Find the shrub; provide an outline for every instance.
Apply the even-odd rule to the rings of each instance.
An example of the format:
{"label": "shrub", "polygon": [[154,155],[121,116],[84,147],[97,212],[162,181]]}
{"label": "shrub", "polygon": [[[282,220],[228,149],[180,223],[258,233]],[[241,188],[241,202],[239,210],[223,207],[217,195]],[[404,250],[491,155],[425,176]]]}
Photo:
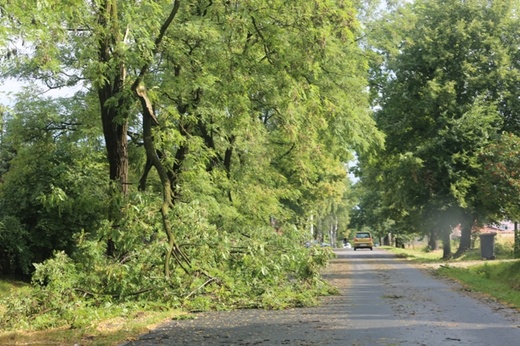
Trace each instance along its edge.
{"label": "shrub", "polygon": [[[334,255],[329,248],[316,247],[306,248],[302,246],[301,232],[295,228],[289,228],[281,235],[268,226],[255,225],[249,221],[237,222],[235,229],[219,230],[209,221],[207,212],[197,203],[183,205],[172,211],[171,218],[177,241],[188,260],[182,266],[173,259],[167,264],[172,268],[170,277],[164,276],[164,261],[167,248],[167,237],[161,230],[159,217],[145,200],[131,198],[128,206],[123,209],[124,215],[116,227],[112,222],[103,222],[101,227],[91,234],[83,232],[76,236],[76,250],[69,256],[64,251],[55,252],[53,257],[40,264],[36,264],[31,287],[12,296],[3,303],[5,310],[0,326],[6,330],[17,328],[45,328],[63,325],[76,326],[88,323],[89,314],[93,319],[98,315],[87,312],[114,306],[160,305],[164,308],[181,307],[187,310],[227,309],[257,307],[274,309],[315,304],[316,295],[329,293],[330,287],[320,279],[320,271]],[[99,239],[112,239],[116,250],[113,256],[106,255],[107,243]],[[249,227],[248,232],[241,227]]]}

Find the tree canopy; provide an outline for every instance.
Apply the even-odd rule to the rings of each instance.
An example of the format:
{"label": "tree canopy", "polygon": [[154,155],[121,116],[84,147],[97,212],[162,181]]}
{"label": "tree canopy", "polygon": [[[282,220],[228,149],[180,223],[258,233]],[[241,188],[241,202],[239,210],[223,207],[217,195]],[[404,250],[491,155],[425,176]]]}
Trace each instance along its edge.
{"label": "tree canopy", "polygon": [[[0,2],[0,68],[3,76],[24,81],[32,86],[5,110],[0,197],[7,207],[0,212],[1,234],[9,234],[10,242],[0,248],[8,257],[0,269],[4,273],[32,273],[32,262],[39,262],[56,253],[56,258],[36,267],[35,282],[63,281],[67,289],[91,288],[88,295],[124,299],[141,296],[164,300],[173,297],[198,297],[231,289],[227,299],[238,305],[239,295],[256,291],[268,306],[269,289],[291,286],[291,276],[309,284],[327,251],[316,249],[323,257],[313,255],[301,245],[310,238],[310,222],[347,220],[350,186],[345,166],[355,151],[364,152],[383,143],[369,112],[367,85],[368,60],[358,42],[363,33],[353,4],[341,1],[162,1],[72,0],[68,1],[38,1],[29,11],[24,1]],[[47,90],[76,89],[74,96],[53,99],[42,96]],[[13,252],[13,244],[24,245]],[[165,296],[158,290],[167,287]]]}
{"label": "tree canopy", "polygon": [[[485,167],[478,158],[485,146],[495,140],[503,130],[516,131],[518,109],[516,93],[518,82],[517,56],[518,36],[511,34],[519,23],[515,14],[518,8],[516,2],[504,1],[457,1],[425,0],[406,4],[378,22],[381,26],[374,42],[374,51],[378,58],[372,73],[372,91],[376,122],[385,135],[386,147],[374,158],[363,159],[362,166],[365,170],[366,183],[380,190],[377,206],[382,209],[381,218],[389,218],[394,221],[394,229],[439,232],[447,237],[456,224],[462,224],[463,234],[460,251],[469,247],[469,236],[473,226],[490,218],[490,212],[483,204],[477,183]],[[445,256],[449,256],[451,250],[445,247]]]}
{"label": "tree canopy", "polygon": [[[0,69],[3,80],[16,80],[26,85],[13,101],[1,106],[0,159],[0,273],[31,279],[37,290],[27,311],[21,311],[14,299],[1,325],[13,327],[27,314],[61,309],[63,317],[72,311],[75,301],[92,302],[150,300],[191,309],[246,306],[276,307],[311,303],[311,294],[325,290],[318,272],[332,254],[324,248],[303,246],[309,239],[334,242],[351,228],[369,227],[381,236],[388,232],[404,235],[417,232],[444,239],[444,256],[451,256],[449,233],[455,224],[463,226],[459,253],[467,248],[472,226],[504,217],[517,218],[517,149],[520,73],[518,5],[516,1],[442,0],[346,2],[338,0],[156,1],[87,0],[35,1],[32,8],[21,0],[0,1]],[[361,180],[353,185],[348,179],[347,164],[357,158],[356,173]]]}

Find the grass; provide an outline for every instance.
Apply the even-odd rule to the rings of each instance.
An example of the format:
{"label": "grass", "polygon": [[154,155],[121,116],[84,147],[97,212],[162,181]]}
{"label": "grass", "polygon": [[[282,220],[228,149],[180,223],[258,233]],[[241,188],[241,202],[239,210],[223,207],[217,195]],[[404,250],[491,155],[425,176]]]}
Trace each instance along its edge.
{"label": "grass", "polygon": [[[443,253],[442,249],[431,251],[426,251],[426,243],[420,243],[411,248],[404,249],[391,247],[382,247],[395,253],[400,257],[409,259],[417,262],[426,263],[446,261],[442,259]],[[497,234],[495,237],[495,253],[496,259],[504,260],[505,259],[513,259],[513,249],[514,235],[510,233],[506,234]],[[473,245],[473,249],[469,250],[460,257],[455,259],[453,258],[447,262],[460,262],[477,260],[481,260],[480,241],[477,236]],[[458,243],[454,241],[452,244],[452,251],[455,252],[458,247]]]}
{"label": "grass", "polygon": [[455,280],[463,285],[466,290],[473,292],[477,292],[493,298],[513,308],[520,309],[520,260],[514,261],[495,261],[467,267],[454,267],[449,265],[441,267],[435,271],[437,275]]}
{"label": "grass", "polygon": [[75,328],[68,327],[54,328],[38,331],[31,331],[23,330],[11,332],[0,332],[0,345],[77,345],[87,346],[91,345],[102,346],[114,346],[119,345],[127,341],[134,340],[139,336],[155,328],[160,324],[172,319],[179,318],[186,318],[186,314],[174,311],[139,311],[131,314],[125,317],[115,316],[101,320],[85,327]]}
{"label": "grass", "polygon": [[[452,258],[448,260],[442,259],[443,253],[442,249],[430,251],[431,250],[426,251],[423,249],[413,249],[407,248],[405,249],[389,247],[382,247],[394,253],[399,257],[421,263],[432,263],[443,262],[452,263],[482,260],[480,249],[477,248],[468,250],[468,251],[458,258]],[[495,251],[496,259],[503,260],[512,259],[512,251]]]}
{"label": "grass", "polygon": [[[179,311],[155,309],[149,310],[145,309],[123,312],[118,309],[107,308],[102,311],[97,311],[93,309],[76,311],[79,317],[89,314],[99,316],[99,318],[91,318],[93,322],[86,326],[76,327],[69,326],[38,331],[26,330],[21,330],[10,332],[0,332],[0,345],[76,345],[88,346],[92,345],[101,346],[112,346],[119,345],[126,341],[132,340],[145,333],[162,323],[175,318],[191,318],[187,314]],[[7,298],[12,290],[22,289],[26,284],[14,281],[0,280],[0,300]],[[0,317],[5,309],[0,303]]]}
{"label": "grass", "polygon": [[488,261],[481,260],[480,246],[477,242],[475,249],[470,250],[458,259],[442,260],[442,250],[430,251],[425,251],[422,249],[400,249],[389,247],[384,247],[401,257],[414,262],[428,265],[433,264],[435,274],[447,278],[457,281],[463,286],[466,291],[478,293],[491,298],[509,306],[520,310],[520,260],[516,260],[512,259],[512,246],[511,239],[503,237],[497,237],[495,244],[495,250],[496,260]]}
{"label": "grass", "polygon": [[22,282],[7,280],[0,280],[0,299],[2,299],[10,294],[11,290],[14,289],[18,287],[25,286],[26,284]]}
{"label": "grass", "polygon": [[424,251],[423,249],[415,248],[417,249],[409,248],[404,249],[386,246],[381,247],[392,252],[396,254],[398,257],[403,258],[417,262],[422,263],[439,262],[442,255],[442,250],[430,251]]}

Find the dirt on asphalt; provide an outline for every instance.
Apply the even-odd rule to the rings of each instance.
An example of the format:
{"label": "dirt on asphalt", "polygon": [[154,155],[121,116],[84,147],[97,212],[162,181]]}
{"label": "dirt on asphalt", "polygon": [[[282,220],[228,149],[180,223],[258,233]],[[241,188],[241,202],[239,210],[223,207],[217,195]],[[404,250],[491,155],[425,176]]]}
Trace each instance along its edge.
{"label": "dirt on asphalt", "polygon": [[353,251],[349,249],[336,250],[338,256],[328,267],[323,276],[339,289],[339,295],[321,298],[320,306],[313,308],[302,308],[279,311],[255,310],[242,310],[227,312],[209,312],[197,314],[194,319],[171,321],[144,335],[140,339],[128,342],[124,346],[189,345],[441,345],[520,345],[520,319],[517,311],[488,300],[484,301],[467,295],[457,284],[438,279],[386,251],[379,249],[372,251]]}

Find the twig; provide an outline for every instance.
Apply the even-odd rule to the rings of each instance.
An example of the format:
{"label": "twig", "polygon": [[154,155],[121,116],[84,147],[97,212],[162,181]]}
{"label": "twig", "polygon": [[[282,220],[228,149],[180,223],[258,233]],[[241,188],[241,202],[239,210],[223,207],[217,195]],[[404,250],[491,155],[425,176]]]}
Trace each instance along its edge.
{"label": "twig", "polygon": [[185,299],[187,299],[194,294],[194,293],[202,288],[213,281],[215,281],[215,278],[213,277],[209,279],[200,286],[194,290],[185,297]]}

